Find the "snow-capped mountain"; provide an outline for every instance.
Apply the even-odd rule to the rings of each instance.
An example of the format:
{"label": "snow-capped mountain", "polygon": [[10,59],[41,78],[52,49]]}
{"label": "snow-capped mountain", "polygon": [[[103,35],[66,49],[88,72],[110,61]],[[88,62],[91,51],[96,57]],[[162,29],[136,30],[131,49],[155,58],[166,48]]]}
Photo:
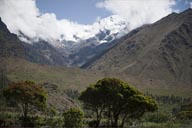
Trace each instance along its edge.
{"label": "snow-capped mountain", "polygon": [[[128,33],[127,22],[123,19],[117,15],[113,15],[106,18],[100,20],[96,22],[91,25],[82,25],[78,24],[69,26],[70,29],[66,28],[66,26],[63,26],[63,30],[59,33],[58,38],[49,37],[49,38],[41,36],[43,35],[38,35],[34,37],[29,37],[21,30],[20,29],[19,33],[16,33],[22,41],[29,43],[39,42],[37,41],[42,40],[43,40],[50,43],[52,45],[57,48],[61,48],[64,47],[70,49],[73,47],[77,47],[82,45],[82,42],[86,42],[93,39],[95,40],[94,44],[97,45],[103,43],[108,42],[120,37],[125,34]],[[83,45],[88,45],[90,44],[83,43]]]}
{"label": "snow-capped mountain", "polygon": [[[90,60],[102,53],[106,50],[115,45],[117,39],[118,39],[129,32],[128,26],[125,20],[116,15],[114,15],[100,20],[91,25],[87,25],[81,26],[81,31],[79,28],[78,30],[71,33],[73,35],[67,35],[65,31],[59,36],[61,38],[55,39],[48,39],[40,37],[40,36],[33,38],[28,37],[22,32],[19,33],[18,36],[21,40],[27,43],[33,47],[35,45],[50,45],[57,51],[65,58],[64,61],[67,57],[67,61],[64,62],[65,65],[72,66],[81,66]],[[46,58],[51,51],[49,52],[42,52],[42,53]],[[39,43],[43,41],[48,43]],[[38,50],[39,51],[41,51],[40,46]],[[50,57],[49,58],[50,60],[54,60]]]}

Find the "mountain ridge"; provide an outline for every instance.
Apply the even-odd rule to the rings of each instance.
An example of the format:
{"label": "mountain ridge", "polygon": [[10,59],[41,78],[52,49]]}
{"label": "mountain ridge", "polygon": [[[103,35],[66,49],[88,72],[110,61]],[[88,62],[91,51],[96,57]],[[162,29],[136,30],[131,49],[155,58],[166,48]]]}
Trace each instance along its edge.
{"label": "mountain ridge", "polygon": [[135,79],[131,81],[141,81],[140,84],[145,81],[148,85],[152,83],[152,81],[160,85],[183,85],[192,86],[192,71],[191,67],[192,61],[191,57],[192,55],[191,49],[192,35],[192,9],[189,9],[179,14],[173,13],[149,26],[144,28],[139,32],[131,37],[128,38],[123,41],[118,43],[118,45],[106,53],[101,58],[97,60],[92,64],[88,66],[88,69],[96,70],[100,70],[106,72],[108,71],[112,73],[124,74],[126,76]]}
{"label": "mountain ridge", "polygon": [[[125,21],[116,15],[111,16],[98,21],[91,26],[87,26],[88,28],[84,30],[86,36],[86,33],[90,36],[86,38],[82,37],[82,39],[78,34],[74,36],[75,40],[68,40],[63,36],[62,35],[60,39],[47,41],[42,39],[36,39],[32,40],[26,36],[21,31],[18,36],[20,39],[25,40],[30,40],[24,43],[24,45],[27,50],[32,51],[28,49],[33,49],[33,51],[32,53],[37,55],[41,56],[42,61],[38,58],[33,57],[30,53],[29,61],[30,59],[32,62],[36,62],[41,63],[52,65],[61,65],[70,67],[72,66],[76,66],[80,67],[100,54],[107,50],[116,43],[118,39],[128,32],[129,30]],[[40,49],[42,47],[48,47],[47,52],[45,52],[45,49]],[[37,48],[39,50],[36,50],[33,48]],[[53,56],[50,56],[52,52]],[[35,47],[39,45],[40,47]]]}
{"label": "mountain ridge", "polygon": [[[9,54],[5,54],[8,58],[14,56],[24,58],[29,61],[35,63],[45,64],[57,66],[77,66],[89,69],[93,71],[93,72],[98,71],[105,76],[120,76],[121,78],[125,77],[132,83],[136,85],[152,85],[156,84],[160,86],[169,85],[187,85],[191,86],[192,80],[191,76],[192,72],[191,69],[192,65],[191,58],[192,55],[191,50],[191,39],[192,33],[191,31],[192,25],[191,21],[192,17],[192,10],[189,9],[179,14],[173,13],[152,24],[143,26],[139,28],[132,30],[131,32],[119,39],[116,39],[108,43],[103,43],[99,45],[91,44],[94,39],[88,40],[90,43],[82,42],[87,45],[83,47],[76,51],[72,50],[72,54],[64,54],[65,49],[61,49],[59,50],[51,45],[50,43],[42,40],[33,44],[29,44],[22,42],[18,39],[16,35],[10,33],[6,27],[6,26],[1,20],[0,25],[5,26],[0,29],[1,34],[0,39],[2,44],[1,56],[6,52],[12,52]],[[101,39],[103,39],[103,35],[101,33]],[[14,37],[14,39],[8,37]]]}
{"label": "mountain ridge", "polygon": [[0,17],[0,45],[1,43],[0,48],[0,56],[3,57],[12,56],[16,56],[24,58],[25,56],[25,51],[23,45],[16,35],[12,33],[10,33],[6,26],[2,21]]}

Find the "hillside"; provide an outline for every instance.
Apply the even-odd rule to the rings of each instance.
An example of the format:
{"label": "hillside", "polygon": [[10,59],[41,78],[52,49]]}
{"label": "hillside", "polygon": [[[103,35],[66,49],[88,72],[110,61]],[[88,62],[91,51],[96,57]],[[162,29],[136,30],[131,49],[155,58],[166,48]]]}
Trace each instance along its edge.
{"label": "hillside", "polygon": [[[119,42],[114,43],[115,45],[102,44],[90,50],[90,47],[84,47],[80,53],[77,56],[88,56],[89,53],[93,54],[97,53],[97,55],[87,61],[89,62],[82,66],[89,69],[70,68],[63,66],[57,66],[59,65],[63,65],[62,55],[52,46],[46,42],[42,41],[37,44],[29,44],[19,41],[17,37],[9,32],[5,24],[1,21],[1,38],[0,36],[1,44],[1,51],[5,51],[0,55],[4,57],[1,61],[4,65],[0,67],[5,70],[8,80],[12,81],[27,80],[32,80],[41,84],[47,83],[57,85],[59,90],[70,89],[81,91],[90,84],[104,77],[117,77],[137,87],[145,92],[150,92],[155,94],[166,95],[170,94],[170,89],[173,90],[172,94],[183,96],[191,96],[192,71],[191,70],[192,64],[191,59],[192,53],[192,46],[191,41],[192,33],[191,29],[192,25],[191,21],[192,17],[191,12],[192,14],[191,8],[180,14],[173,13],[157,22],[151,25],[145,25],[130,32],[129,34],[118,40]],[[101,49],[102,52],[98,52],[97,49]],[[76,60],[79,63],[80,58]],[[76,58],[76,54],[72,57]],[[37,63],[44,63],[42,64],[35,64]],[[10,38],[14,36],[14,39]]]}
{"label": "hillside", "polygon": [[6,24],[5,25],[1,19],[0,20],[0,57],[17,57],[25,59],[31,62],[44,64],[55,65],[67,65],[67,61],[65,57],[51,45],[44,41],[40,41],[37,43],[32,44],[34,45],[27,43],[25,43],[19,40],[18,36],[10,32],[7,27]]}
{"label": "hillside", "polygon": [[67,88],[81,90],[88,86],[90,83],[94,83],[95,82],[103,76],[96,73],[85,70],[82,70],[78,68],[70,68],[66,67],[52,66],[40,64],[37,64],[29,62],[23,59],[17,58],[6,58],[5,61],[7,69],[7,76],[10,80],[14,81],[25,80],[32,80],[38,83],[42,83],[41,84],[45,83],[49,83],[57,85],[59,88],[60,89],[69,89]]}
{"label": "hillside", "polygon": [[185,87],[188,86],[192,87],[192,23],[192,9],[189,9],[179,14],[173,13],[165,17],[153,24],[142,28],[139,32],[133,35],[118,43],[118,45],[110,50],[101,57],[94,62],[88,66],[88,69],[96,70],[100,70],[102,72],[109,72],[109,74],[118,74],[122,76],[126,77],[132,82],[138,85],[142,85],[143,86],[147,85],[154,86],[176,86],[181,86]]}
{"label": "hillside", "polygon": [[17,35],[10,33],[6,26],[1,20],[1,17],[0,20],[0,57],[14,56],[21,57],[25,57],[25,51],[21,41],[18,39]]}
{"label": "hillside", "polygon": [[[3,61],[4,66],[0,68],[3,68],[4,75],[6,75],[6,79],[8,79],[10,83],[11,82],[23,81],[27,80],[31,80],[41,85],[45,88],[48,93],[48,107],[54,108],[62,112],[68,108],[75,107],[79,106],[78,105],[74,100],[65,93],[65,90],[69,90],[76,91],[80,92],[81,91],[90,84],[96,82],[97,80],[102,78],[102,75],[98,75],[98,74],[76,68],[58,67],[32,63],[24,59],[15,57],[10,57],[8,58],[1,58],[1,64],[3,59]],[[2,70],[0,70],[0,83],[2,79]]]}
{"label": "hillside", "polygon": [[[7,75],[8,79],[12,81],[29,80],[35,81],[37,83],[44,85],[48,84],[52,85],[56,85],[58,91],[55,92],[54,89],[47,88],[49,89],[51,95],[56,98],[58,95],[58,98],[65,98],[66,94],[63,93],[63,90],[69,89],[76,90],[79,92],[83,91],[83,90],[91,84],[95,83],[95,82],[104,77],[114,77],[119,78],[135,86],[141,90],[145,92],[149,92],[153,94],[164,95],[169,95],[173,94],[177,96],[192,97],[191,90],[192,89],[176,86],[178,87],[159,86],[145,85],[147,83],[139,84],[138,84],[134,82],[128,77],[124,75],[120,74],[113,74],[115,73],[108,74],[107,72],[103,73],[102,73],[98,71],[88,70],[76,68],[61,67],[57,66],[53,66],[38,64],[32,63],[23,59],[17,58],[6,58],[6,63]],[[170,94],[170,89],[173,90]],[[61,96],[63,95],[64,97]]]}

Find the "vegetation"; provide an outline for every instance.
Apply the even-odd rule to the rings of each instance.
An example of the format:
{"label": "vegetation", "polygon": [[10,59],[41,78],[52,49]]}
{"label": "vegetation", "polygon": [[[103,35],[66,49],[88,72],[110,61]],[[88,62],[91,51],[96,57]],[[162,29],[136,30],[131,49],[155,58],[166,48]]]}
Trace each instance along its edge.
{"label": "vegetation", "polygon": [[188,104],[186,105],[182,105],[179,110],[176,111],[176,118],[180,120],[192,120],[192,104]]}
{"label": "vegetation", "polygon": [[92,110],[96,115],[96,120],[95,118],[96,123],[96,127],[100,126],[100,122],[104,117],[106,115],[108,122],[108,126],[116,127],[120,126],[123,127],[125,122],[127,118],[138,118],[142,116],[145,112],[152,112],[156,110],[157,110],[157,103],[151,98],[147,96],[144,96],[141,92],[120,80],[115,78],[105,78],[101,80],[100,80],[95,84],[89,87],[81,94],[79,99],[83,102],[85,107],[88,109]]}
{"label": "vegetation", "polygon": [[[103,74],[97,71],[89,71],[75,68],[71,68],[52,66],[43,65],[32,63],[31,63],[22,59],[14,58],[6,58],[5,61],[6,61],[7,71],[7,75],[8,80],[16,82],[18,81],[25,80],[31,80],[37,83],[46,83],[44,82],[52,83],[57,85],[59,90],[70,89],[81,91],[85,90],[87,86],[91,83],[95,83],[97,80],[101,79],[107,75],[114,76],[119,78],[123,78],[121,79],[126,82],[129,81],[129,77],[122,77],[115,74]],[[188,97],[192,97],[191,89],[186,87],[184,89],[182,85],[180,86],[170,86],[172,87],[153,85],[147,85],[145,86],[139,86],[139,89],[143,92],[149,92],[153,94],[159,95],[163,95],[165,96],[173,94],[175,96]],[[169,91],[172,90],[171,92]]]}
{"label": "vegetation", "polygon": [[170,117],[171,116],[167,113],[163,112],[157,112],[155,113],[151,113],[149,114],[145,117],[146,121],[150,122],[159,123],[164,123],[168,121]]}
{"label": "vegetation", "polygon": [[36,109],[41,110],[45,108],[46,106],[46,101],[47,97],[46,93],[41,86],[38,85],[31,81],[23,81],[21,82],[13,83],[8,86],[3,92],[3,94],[7,101],[16,103],[17,106],[21,109],[21,113],[23,121],[23,122],[27,122],[28,118],[28,114],[31,108],[31,107],[35,107],[32,109]]}
{"label": "vegetation", "polygon": [[145,95],[152,97],[154,99],[160,103],[167,104],[180,104],[178,105],[186,104],[192,102],[192,99],[190,97],[186,98],[184,96],[184,98],[180,96],[176,96],[172,95],[170,96],[166,96],[154,95],[148,93],[148,91]]}
{"label": "vegetation", "polygon": [[[7,86],[3,89],[0,89],[0,127],[21,127],[25,126],[32,127],[98,127],[123,127],[146,128],[187,128],[192,126],[192,102],[191,98],[182,97],[173,95],[167,96],[150,94],[148,93],[143,94],[135,88],[124,82],[118,79],[114,78],[105,78],[100,80],[94,84],[90,85],[86,90],[81,93],[76,90],[69,88],[62,91],[71,98],[72,102],[74,102],[84,109],[81,110],[80,108],[71,108],[59,110],[53,106],[46,107],[46,112],[40,112],[39,110],[45,109],[46,101],[47,98],[50,100],[51,97],[48,97],[45,91],[42,87],[30,81],[24,81],[12,83]],[[49,89],[54,90],[50,93],[57,97],[58,89],[56,85],[55,85],[50,88],[45,88],[49,93]],[[158,103],[158,111],[157,109],[157,105],[156,100]]]}
{"label": "vegetation", "polygon": [[73,100],[77,100],[80,94],[79,94],[78,90],[66,89],[64,91],[66,95],[73,99]]}
{"label": "vegetation", "polygon": [[69,127],[72,128],[82,127],[83,125],[83,116],[84,116],[83,112],[79,109],[75,108],[72,108],[68,110],[63,113],[64,121],[64,127],[69,128]]}

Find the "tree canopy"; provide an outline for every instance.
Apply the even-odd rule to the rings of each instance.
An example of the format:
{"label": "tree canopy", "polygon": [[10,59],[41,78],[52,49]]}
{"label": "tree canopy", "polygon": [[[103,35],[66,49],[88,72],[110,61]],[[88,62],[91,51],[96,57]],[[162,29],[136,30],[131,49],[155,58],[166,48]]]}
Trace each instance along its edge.
{"label": "tree canopy", "polygon": [[145,112],[154,111],[157,109],[157,104],[155,100],[154,100],[150,97],[146,96],[135,88],[124,82],[118,79],[114,78],[105,78],[101,80],[100,80],[95,84],[89,86],[86,90],[82,92],[79,98],[84,104],[85,108],[92,110],[96,115],[96,126],[99,126],[101,120],[105,115],[108,119],[108,125],[113,127],[124,126],[124,123],[127,118],[138,118],[142,116]]}
{"label": "tree canopy", "polygon": [[29,107],[35,107],[37,109],[41,110],[45,108],[46,106],[47,94],[40,85],[38,85],[31,81],[20,81],[22,82],[12,83],[7,87],[4,89],[3,94],[7,101],[12,101],[16,103],[18,107],[22,110],[22,115],[23,119],[26,119],[28,115],[29,109]]}

